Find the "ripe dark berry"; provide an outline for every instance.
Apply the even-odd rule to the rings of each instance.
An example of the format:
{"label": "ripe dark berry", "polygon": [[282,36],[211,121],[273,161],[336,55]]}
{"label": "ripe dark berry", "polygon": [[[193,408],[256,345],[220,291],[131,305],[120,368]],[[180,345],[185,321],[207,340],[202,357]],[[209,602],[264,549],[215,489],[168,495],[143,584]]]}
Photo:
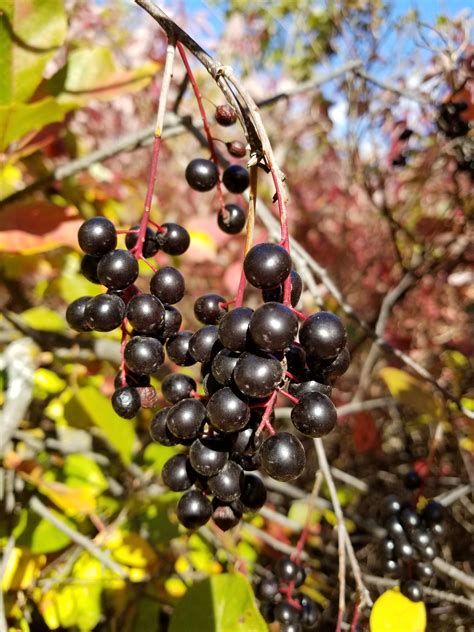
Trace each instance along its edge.
{"label": "ripe dark berry", "polygon": [[444,516],[444,507],[439,503],[435,501],[429,501],[422,511],[422,517],[428,526],[439,523],[443,520]]}
{"label": "ripe dark berry", "polygon": [[171,433],[180,440],[191,439],[197,437],[202,427],[206,412],[204,405],[197,399],[188,398],[181,400],[172,406],[167,415],[167,426]]}
{"label": "ripe dark berry", "polygon": [[[292,270],[290,274],[291,280],[291,290],[290,301],[292,306],[295,307],[300,300],[303,288],[302,280],[298,272]],[[277,302],[282,303],[284,296],[284,286],[281,284],[276,287],[269,289],[264,289],[262,292],[262,297],[265,302]]]}
{"label": "ripe dark berry", "polygon": [[161,338],[166,339],[177,334],[181,326],[182,321],[182,317],[179,310],[170,305],[164,305],[165,309],[164,322],[162,327],[159,333]]}
{"label": "ripe dark berry", "polygon": [[400,567],[397,561],[393,559],[386,559],[384,565],[384,572],[392,574],[398,574],[400,571]]}
{"label": "ripe dark berry", "polygon": [[404,484],[407,489],[412,490],[418,489],[422,483],[422,479],[420,475],[414,470],[409,470],[404,477]]}
{"label": "ripe dark berry", "polygon": [[93,298],[85,305],[85,318],[89,326],[94,330],[104,332],[111,331],[121,325],[123,319],[125,314],[125,304],[122,299],[115,295],[103,294]]}
{"label": "ripe dark berry", "polygon": [[150,427],[150,435],[153,440],[164,446],[169,447],[174,446],[178,444],[178,440],[170,431],[167,426],[167,418],[168,414],[171,409],[170,407],[166,407],[157,412],[152,420]]}
{"label": "ripe dark berry", "polygon": [[186,166],[185,176],[188,183],[191,188],[197,191],[204,192],[209,191],[216,186],[219,176],[217,167],[211,160],[200,158],[195,158]]}
{"label": "ripe dark berry", "polygon": [[250,335],[254,343],[263,351],[274,352],[282,351],[289,346],[294,340],[298,330],[298,320],[294,313],[286,306],[276,302],[269,302],[264,304],[255,311],[251,318],[249,328]]}
{"label": "ripe dark berry", "polygon": [[404,536],[404,531],[403,527],[399,521],[398,516],[392,514],[385,523],[385,527],[388,531],[389,535],[396,539],[397,538]]}
{"label": "ripe dark berry", "polygon": [[419,529],[409,534],[412,543],[419,549],[428,546],[432,546],[433,542],[432,538],[431,533],[422,529]]}
{"label": "ripe dark berry", "polygon": [[223,386],[216,381],[212,373],[207,373],[203,378],[203,385],[204,391],[207,396],[211,396]]}
{"label": "ripe dark berry", "polygon": [[287,601],[282,601],[275,606],[274,611],[275,619],[283,624],[292,623],[298,622],[300,617],[300,613],[298,609]]}
{"label": "ripe dark berry", "polygon": [[157,339],[143,336],[135,336],[126,344],[124,352],[124,357],[126,365],[129,369],[137,373],[148,375],[157,371],[164,362],[164,353],[162,345]]}
{"label": "ripe dark berry", "polygon": [[301,621],[304,629],[314,629],[318,623],[319,617],[319,610],[317,604],[311,599],[305,595],[301,595],[303,596],[299,600],[302,606]]}
{"label": "ripe dark berry", "polygon": [[91,282],[95,284],[100,284],[100,281],[98,277],[97,270],[98,265],[102,257],[95,257],[91,255],[86,254],[83,258],[81,262],[81,272],[84,277]]}
{"label": "ripe dark berry", "polygon": [[275,567],[275,573],[278,578],[283,582],[287,583],[295,581],[300,567],[297,563],[288,556],[284,556],[277,561]]}
{"label": "ripe dark berry", "polygon": [[274,612],[274,604],[270,601],[262,601],[260,605],[260,611],[263,617],[267,623],[272,623],[275,621]]}
{"label": "ripe dark berry", "polygon": [[213,427],[220,432],[231,433],[241,430],[246,426],[250,418],[250,409],[247,404],[238,397],[229,387],[225,387],[213,394],[207,405],[207,415],[210,422]]}
{"label": "ripe dark berry", "polygon": [[196,473],[193,470],[186,455],[182,454],[176,454],[167,461],[163,467],[161,475],[165,485],[175,492],[186,491],[193,485],[197,477]]}
{"label": "ripe dark berry", "polygon": [[107,287],[114,290],[121,290],[126,288],[133,284],[139,275],[138,263],[133,254],[126,250],[117,249],[104,255],[98,264],[97,271],[100,282]]}
{"label": "ripe dark berry", "polygon": [[249,185],[249,174],[247,170],[240,165],[233,164],[225,169],[222,176],[222,181],[227,190],[236,194],[242,193]]}
{"label": "ripe dark berry", "polygon": [[225,303],[225,298],[216,294],[207,294],[200,297],[195,301],[194,308],[194,313],[197,320],[203,324],[214,325],[221,319],[228,310],[227,306],[223,306]]}
{"label": "ripe dark berry", "polygon": [[229,154],[235,157],[241,158],[246,155],[246,147],[241,141],[235,140],[226,143],[227,151],[228,149]]}
{"label": "ripe dark berry", "polygon": [[149,385],[147,386],[141,386],[135,387],[138,393],[140,398],[140,403],[141,407],[146,409],[153,408],[158,404],[159,398],[156,390],[153,386]]}
{"label": "ripe dark berry", "polygon": [[244,351],[246,347],[248,339],[248,333],[249,325],[253,312],[252,308],[238,307],[224,315],[219,322],[218,331],[219,338],[226,349],[236,351]]}
{"label": "ripe dark berry", "polygon": [[126,419],[131,419],[138,413],[141,404],[139,395],[135,387],[126,386],[120,388],[115,391],[112,397],[112,406],[117,415]]}
{"label": "ripe dark berry", "polygon": [[300,476],[304,470],[306,462],[305,450],[298,438],[287,432],[279,432],[267,438],[263,443],[260,449],[260,454],[263,468],[268,475],[277,480],[284,481],[288,481],[293,480]]}
{"label": "ripe dark berry", "polygon": [[416,574],[418,578],[422,580],[425,579],[430,579],[434,574],[434,569],[432,565],[428,562],[417,562],[415,569]]}
{"label": "ripe dark berry", "polygon": [[437,555],[437,551],[435,546],[434,543],[430,543],[423,547],[419,547],[418,550],[420,554],[421,557],[429,561],[433,560],[436,556]]}
{"label": "ripe dark berry", "polygon": [[291,415],[291,419],[296,429],[303,434],[314,438],[324,436],[331,432],[335,426],[337,421],[337,412],[335,407],[331,400],[324,394],[313,392],[303,396],[298,403],[292,410]]}
{"label": "ripe dark berry", "polygon": [[193,332],[185,330],[169,337],[166,346],[166,351],[170,360],[180,366],[189,366],[195,363],[195,361],[189,353],[189,343],[192,336]]}
{"label": "ripe dark berry", "polygon": [[270,576],[262,579],[259,583],[256,590],[256,594],[259,600],[273,600],[279,591],[279,583],[275,576]]}
{"label": "ripe dark berry", "polygon": [[198,362],[204,363],[208,362],[211,358],[222,346],[218,341],[218,330],[216,325],[206,325],[194,333],[189,342],[189,354]]}
{"label": "ripe dark berry", "polygon": [[[142,253],[145,258],[149,258],[154,256],[158,252],[159,248],[155,232],[149,227],[146,228],[145,236]],[[128,233],[125,238],[125,244],[127,249],[132,250],[137,245],[138,237],[138,233]],[[131,227],[130,230],[139,230],[139,226],[138,224]]]}
{"label": "ripe dark berry", "polygon": [[399,519],[406,532],[410,532],[416,529],[420,524],[420,519],[416,510],[409,507],[405,507],[400,511],[399,515]]}
{"label": "ripe dark berry", "polygon": [[228,454],[227,447],[223,442],[218,439],[209,439],[203,438],[201,439],[196,439],[192,444],[189,451],[189,456],[191,464],[194,470],[203,476],[210,477],[216,475],[226,464],[228,460]]}
{"label": "ripe dark berry", "polygon": [[185,283],[182,274],[174,267],[167,266],[160,269],[154,274],[150,282],[150,290],[153,295],[160,299],[163,303],[170,304],[174,304],[178,302],[183,298],[185,291]]}
{"label": "ripe dark berry", "polygon": [[165,309],[160,300],[151,294],[139,294],[131,299],[127,306],[126,316],[135,331],[144,334],[152,334],[157,331],[163,326],[164,322]]}
{"label": "ripe dark berry", "polygon": [[240,497],[244,474],[242,469],[238,464],[233,461],[228,461],[218,473],[208,479],[208,486],[212,494],[220,500],[226,502],[231,502]]}
{"label": "ripe dark berry", "polygon": [[262,480],[254,474],[245,474],[241,488],[241,494],[237,504],[242,512],[253,512],[257,511],[265,504],[267,496],[266,488]]}
{"label": "ripe dark berry", "polygon": [[212,375],[217,382],[221,385],[227,385],[231,384],[234,369],[240,356],[237,352],[232,352],[227,349],[223,349],[217,353],[212,362]]}
{"label": "ripe dark berry", "polygon": [[389,516],[398,513],[401,509],[401,505],[400,501],[396,496],[390,495],[384,499],[382,506],[382,514],[385,516]]}
{"label": "ripe dark berry", "polygon": [[242,394],[249,397],[261,398],[269,396],[281,382],[283,370],[279,361],[272,357],[266,357],[245,352],[239,358],[234,369],[233,376],[236,385]]}
{"label": "ripe dark berry", "polygon": [[395,540],[395,553],[396,557],[407,561],[411,560],[414,554],[414,550],[412,545],[408,541],[405,537],[400,537]]}
{"label": "ripe dark berry", "polygon": [[211,517],[212,513],[212,508],[211,503],[207,497],[201,492],[193,490],[187,492],[179,499],[176,510],[179,522],[185,527],[189,529],[195,529],[206,524]]}
{"label": "ripe dark berry", "polygon": [[223,210],[222,208],[218,211],[217,219],[219,228],[225,233],[233,235],[234,234],[238,234],[244,228],[246,221],[246,216],[244,211],[238,204],[226,204]]}
{"label": "ripe dark berry", "polygon": [[115,227],[111,221],[103,217],[94,217],[83,223],[79,229],[78,234],[79,245],[84,252],[90,255],[97,256],[101,256],[113,250],[117,244],[117,236]]}
{"label": "ripe dark berry", "polygon": [[316,380],[310,380],[297,383],[290,383],[288,387],[288,392],[292,395],[300,399],[301,399],[306,395],[312,393],[319,393],[330,397],[333,388],[329,385],[315,381]]}
{"label": "ripe dark berry", "polygon": [[227,104],[216,106],[215,116],[216,122],[220,125],[226,127],[233,125],[237,119],[237,115],[235,109],[231,106]]}
{"label": "ripe dark berry", "polygon": [[395,550],[395,541],[391,538],[384,538],[384,539],[381,544],[381,548],[384,555],[386,557],[391,560],[394,556]]}
{"label": "ripe dark berry", "polygon": [[283,282],[289,276],[291,269],[291,258],[288,252],[280,245],[271,243],[261,243],[251,248],[244,259],[244,272],[247,279],[253,286],[262,289],[268,289],[273,288]]}
{"label": "ripe dark berry", "polygon": [[350,354],[346,345],[333,360],[322,361],[318,359],[314,359],[310,355],[307,359],[308,367],[313,375],[319,375],[329,381],[334,379],[344,374],[348,369],[350,365]]}
{"label": "ripe dark berry", "polygon": [[261,433],[257,438],[256,433],[257,425],[251,422],[247,427],[234,435],[232,446],[232,455],[251,455],[255,453],[263,441]]}
{"label": "ripe dark berry", "polygon": [[190,398],[192,393],[196,390],[196,382],[189,376],[178,373],[171,373],[164,378],[161,385],[161,388],[163,396],[168,402],[174,404],[183,399]]}
{"label": "ripe dark berry", "polygon": [[175,223],[165,223],[160,227],[166,232],[157,232],[157,239],[159,247],[167,254],[175,256],[183,254],[188,248],[190,244],[190,236],[186,229],[180,225]]}
{"label": "ripe dark berry", "polygon": [[70,327],[76,331],[81,332],[91,331],[92,327],[88,322],[85,314],[86,306],[92,297],[88,296],[84,296],[73,301],[68,307],[66,311],[66,319]]}
{"label": "ripe dark berry", "polygon": [[422,585],[418,582],[414,580],[406,580],[401,583],[400,588],[401,593],[410,600],[414,602],[419,602],[423,600],[423,590]]}
{"label": "ripe dark berry", "polygon": [[241,518],[241,513],[240,513],[230,505],[222,503],[216,499],[213,500],[213,509],[212,518],[214,522],[222,531],[226,531],[236,526],[239,522]]}
{"label": "ripe dark berry", "polygon": [[301,326],[300,331],[300,341],[307,354],[316,358],[325,360],[336,357],[339,352],[345,347],[347,335],[344,326],[338,316],[330,312],[321,311],[308,317]]}
{"label": "ripe dark berry", "polygon": [[114,381],[114,385],[116,389],[125,386],[142,387],[146,387],[150,386],[150,376],[146,375],[140,375],[133,372],[127,369],[124,373],[125,380],[124,384],[122,379],[123,375],[121,370],[117,373]]}

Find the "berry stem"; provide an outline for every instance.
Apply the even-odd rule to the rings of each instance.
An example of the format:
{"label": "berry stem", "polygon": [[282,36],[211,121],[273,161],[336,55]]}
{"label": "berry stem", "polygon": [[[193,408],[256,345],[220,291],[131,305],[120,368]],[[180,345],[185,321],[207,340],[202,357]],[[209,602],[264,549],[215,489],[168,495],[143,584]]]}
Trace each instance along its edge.
{"label": "berry stem", "polygon": [[154,272],[156,273],[157,272],[157,268],[153,265],[142,255],[138,259],[144,261],[147,266]]}
{"label": "berry stem", "polygon": [[121,357],[120,372],[120,376],[121,386],[124,387],[126,386],[126,375],[127,369],[125,364],[124,353],[125,348],[129,334],[127,327],[128,322],[127,319],[123,319],[121,326],[121,340],[120,353]]}
{"label": "berry stem", "polygon": [[265,409],[260,423],[257,430],[257,435],[261,433],[265,427],[273,436],[275,433],[275,431],[269,420],[273,410],[276,400],[277,395],[277,391],[274,391],[270,397],[265,405]]}
{"label": "berry stem", "polygon": [[[286,200],[284,192],[282,189],[282,182],[274,166],[270,165],[271,173],[275,188],[280,218],[281,234],[281,244],[290,255],[290,248],[287,211]],[[291,306],[291,278],[290,274],[284,282],[283,303],[287,306]]]}
{"label": "berry stem", "polygon": [[[289,306],[290,310],[301,320],[304,321],[308,318],[303,313],[297,310],[293,307],[290,304]],[[290,289],[290,294],[291,292],[291,287]],[[286,281],[285,282],[286,284]]]}
{"label": "berry stem", "polygon": [[299,399],[295,397],[286,391],[280,388],[276,390],[294,404],[298,404],[299,403]]}
{"label": "berry stem", "polygon": [[137,228],[136,230],[116,230],[116,233],[119,234],[136,234],[139,232]]}
{"label": "berry stem", "polygon": [[221,210],[224,211],[225,204],[220,177],[219,164],[215,147],[214,141],[209,124],[203,103],[203,100],[199,88],[192,71],[183,45],[178,41],[176,45],[183,62],[193,90],[198,106],[202,120],[204,129],[206,135],[211,156],[211,159],[219,173],[219,178],[216,187]]}
{"label": "berry stem", "polygon": [[356,632],[356,630],[358,622],[360,615],[360,604],[361,603],[357,602],[354,608],[353,618],[352,619],[351,623],[350,632]]}
{"label": "berry stem", "polygon": [[[252,247],[254,234],[257,194],[258,178],[258,167],[255,165],[250,168],[250,188],[246,229],[246,241],[245,245],[244,258]],[[238,290],[235,301],[235,307],[241,307],[243,303],[243,298],[247,281],[242,267]]]}
{"label": "berry stem", "polygon": [[152,156],[146,196],[144,206],[144,211],[139,226],[137,240],[137,244],[133,250],[133,253],[138,260],[142,257],[143,249],[147,227],[150,222],[150,215],[155,185],[157,174],[158,160],[160,152],[163,127],[169,90],[173,70],[176,42],[169,37],[167,49],[161,89],[159,99],[152,151]]}
{"label": "berry stem", "polygon": [[312,510],[314,506],[316,498],[318,497],[321,487],[323,479],[322,472],[318,470],[310,497],[308,501],[307,515],[306,518],[305,525],[301,533],[296,546],[296,552],[291,557],[295,562],[299,563],[301,558],[301,554],[303,550],[310,532],[310,526],[312,515]]}

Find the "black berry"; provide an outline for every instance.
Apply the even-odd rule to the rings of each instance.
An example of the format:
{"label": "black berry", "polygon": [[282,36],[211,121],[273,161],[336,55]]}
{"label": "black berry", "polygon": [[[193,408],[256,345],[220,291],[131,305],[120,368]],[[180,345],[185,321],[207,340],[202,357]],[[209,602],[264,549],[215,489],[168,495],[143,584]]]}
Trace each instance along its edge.
{"label": "black berry", "polygon": [[187,182],[191,188],[197,191],[204,192],[209,191],[216,186],[219,176],[217,167],[211,160],[200,158],[196,158],[191,161],[186,168],[185,175]]}
{"label": "black berry", "polygon": [[268,289],[273,288],[283,282],[289,276],[291,269],[291,259],[289,254],[281,245],[270,243],[262,243],[251,248],[244,260],[244,272],[247,279],[252,285],[260,289]]}
{"label": "black berry", "polygon": [[79,245],[84,252],[90,255],[97,256],[101,256],[111,251],[116,247],[117,241],[116,229],[111,221],[103,217],[94,217],[83,223],[79,229],[78,234]]}

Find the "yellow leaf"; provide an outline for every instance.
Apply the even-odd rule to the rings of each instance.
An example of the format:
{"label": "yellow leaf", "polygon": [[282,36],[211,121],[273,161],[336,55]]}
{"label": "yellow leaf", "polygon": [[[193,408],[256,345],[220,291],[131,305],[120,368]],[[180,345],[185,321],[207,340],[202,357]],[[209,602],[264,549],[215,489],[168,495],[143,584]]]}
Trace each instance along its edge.
{"label": "yellow leaf", "polygon": [[176,577],[171,577],[164,581],[165,590],[168,594],[174,598],[180,598],[186,593],[187,589],[186,585],[180,578]]}
{"label": "yellow leaf", "polygon": [[13,590],[26,590],[32,585],[46,563],[46,556],[42,554],[38,555],[32,553],[26,548],[15,547],[9,557],[2,581],[2,588],[4,591]]}
{"label": "yellow leaf", "polygon": [[434,417],[440,417],[441,411],[437,400],[433,392],[425,383],[402,370],[391,367],[385,367],[380,371],[380,375],[386,384],[391,394],[399,403],[412,409],[420,415],[425,414]]}
{"label": "yellow leaf", "polygon": [[376,601],[373,607],[370,618],[370,632],[424,632],[426,628],[426,609],[423,602],[413,602],[400,593],[398,589],[391,589],[382,594]]}
{"label": "yellow leaf", "polygon": [[59,628],[61,624],[56,601],[58,592],[52,590],[43,594],[38,604],[38,608],[46,624],[50,630],[55,630]]}
{"label": "yellow leaf", "polygon": [[216,242],[211,235],[204,231],[196,230],[191,230],[189,231],[191,242],[187,254],[188,260],[196,263],[208,261],[214,257],[217,251],[217,246]]}
{"label": "yellow leaf", "polygon": [[[125,533],[117,531],[107,540],[106,545],[112,552],[112,557],[119,563],[133,569],[141,569],[150,574],[156,570],[158,562],[158,558],[154,550],[147,540],[135,533]],[[140,581],[143,577],[143,573],[136,573],[135,581]]]}

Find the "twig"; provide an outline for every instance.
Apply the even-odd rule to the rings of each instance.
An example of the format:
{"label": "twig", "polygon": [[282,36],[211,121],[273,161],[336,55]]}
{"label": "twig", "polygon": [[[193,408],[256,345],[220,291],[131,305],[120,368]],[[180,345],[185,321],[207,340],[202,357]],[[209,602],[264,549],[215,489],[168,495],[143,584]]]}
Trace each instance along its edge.
{"label": "twig", "polygon": [[446,575],[455,581],[456,581],[472,591],[474,591],[474,575],[469,575],[441,558],[437,557],[431,562],[435,568],[440,572]]}
{"label": "twig", "polygon": [[32,497],[29,503],[30,509],[49,522],[69,537],[74,542],[86,550],[108,568],[124,579],[128,579],[128,575],[122,568],[122,567],[109,557],[107,553],[102,550],[89,539],[83,535],[71,528],[58,518],[36,497]]}
{"label": "twig", "polygon": [[[13,550],[15,545],[15,541],[13,536],[10,536],[3,550],[2,558],[0,564],[0,586],[1,586],[7,567],[10,556]],[[0,593],[0,632],[8,632],[8,625],[6,619],[5,613],[5,609],[3,597],[3,590]]]}
{"label": "twig", "polygon": [[458,500],[468,495],[474,491],[474,487],[470,484],[466,484],[459,487],[449,492],[441,494],[434,499],[445,507],[449,506]]}
{"label": "twig", "polygon": [[[241,528],[249,533],[259,538],[273,548],[285,554],[290,555],[295,554],[296,550],[294,546],[285,543],[272,536],[266,532],[248,523],[244,523]],[[303,551],[300,557],[303,559],[308,559],[307,553]]]}
{"label": "twig", "polygon": [[414,92],[389,83],[368,73],[359,67],[352,72],[360,77],[381,88],[382,89],[402,97],[419,102],[428,104],[433,102],[430,98],[419,93]]}

